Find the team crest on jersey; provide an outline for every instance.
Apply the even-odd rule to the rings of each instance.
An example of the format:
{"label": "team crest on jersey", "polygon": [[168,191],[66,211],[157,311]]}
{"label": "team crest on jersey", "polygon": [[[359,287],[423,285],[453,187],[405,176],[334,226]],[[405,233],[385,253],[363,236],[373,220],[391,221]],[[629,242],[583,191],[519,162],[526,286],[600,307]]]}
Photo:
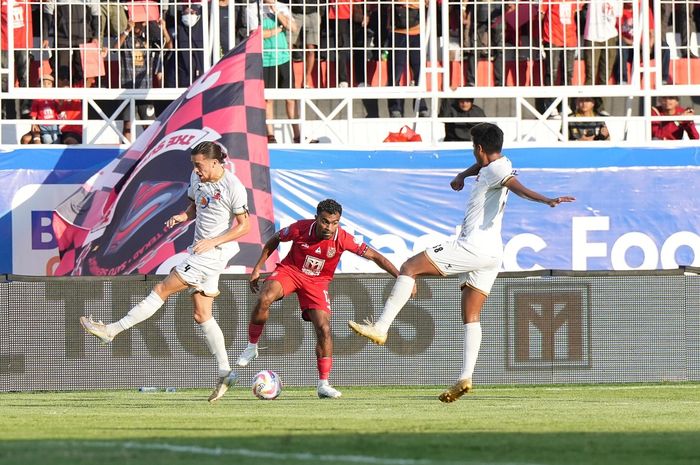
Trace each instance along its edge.
{"label": "team crest on jersey", "polygon": [[217,189],[213,197],[212,198],[213,200],[217,200],[217,201],[221,199],[221,191]]}
{"label": "team crest on jersey", "polygon": [[336,253],[336,249],[333,247],[329,247],[327,250],[327,257],[330,258],[334,257]]}

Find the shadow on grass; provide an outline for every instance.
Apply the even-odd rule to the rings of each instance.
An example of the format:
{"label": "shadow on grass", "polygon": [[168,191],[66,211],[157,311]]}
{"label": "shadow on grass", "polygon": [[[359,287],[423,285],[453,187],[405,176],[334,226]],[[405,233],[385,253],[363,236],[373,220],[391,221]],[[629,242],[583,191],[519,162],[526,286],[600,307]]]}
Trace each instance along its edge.
{"label": "shadow on grass", "polygon": [[[145,464],[149,465],[214,464],[258,465],[262,463],[295,464],[329,464],[416,465],[537,464],[656,465],[663,464],[688,465],[700,463],[700,451],[697,447],[699,432],[647,433],[563,433],[559,434],[527,433],[475,433],[441,434],[416,432],[375,434],[290,434],[271,436],[236,437],[226,434],[226,423],[216,425],[220,434],[191,439],[176,438],[179,428],[168,428],[176,434],[145,439],[135,438],[109,440],[110,434],[105,430],[105,440],[19,441],[0,441],[0,463],[7,465],[33,464],[72,465],[88,464],[119,465]],[[192,431],[183,425],[182,431]]]}

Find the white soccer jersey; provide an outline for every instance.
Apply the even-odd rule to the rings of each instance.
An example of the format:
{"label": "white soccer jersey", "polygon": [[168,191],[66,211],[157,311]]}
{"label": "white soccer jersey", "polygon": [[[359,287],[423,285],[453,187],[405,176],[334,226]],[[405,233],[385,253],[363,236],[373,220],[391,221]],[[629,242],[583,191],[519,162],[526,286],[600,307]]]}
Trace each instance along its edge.
{"label": "white soccer jersey", "polygon": [[[194,201],[196,206],[196,217],[194,239],[193,244],[200,240],[219,236],[231,228],[235,215],[247,211],[247,195],[245,187],[235,175],[226,170],[222,179],[215,182],[202,182],[193,170],[188,191],[188,197]],[[233,241],[221,245],[221,249],[234,246]]]}
{"label": "white soccer jersey", "polygon": [[497,257],[501,257],[503,248],[501,236],[502,219],[507,198],[508,189],[502,185],[515,174],[509,159],[505,157],[501,157],[482,168],[476,178],[466,210],[461,232],[458,239],[463,246],[477,254]]}

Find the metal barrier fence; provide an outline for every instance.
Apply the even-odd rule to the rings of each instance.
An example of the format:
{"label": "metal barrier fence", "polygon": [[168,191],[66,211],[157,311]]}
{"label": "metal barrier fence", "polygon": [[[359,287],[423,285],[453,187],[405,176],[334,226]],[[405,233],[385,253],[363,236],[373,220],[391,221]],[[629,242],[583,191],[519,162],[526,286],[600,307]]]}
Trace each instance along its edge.
{"label": "metal barrier fence", "polygon": [[565,141],[577,138],[569,130],[568,113],[576,109],[575,97],[596,98],[598,114],[578,120],[585,123],[599,123],[600,117],[626,128],[611,134],[611,140],[652,140],[650,121],[698,121],[694,115],[659,116],[653,112],[654,98],[666,95],[695,96],[700,79],[700,6],[691,0],[656,0],[649,2],[582,0],[411,1],[407,0],[340,2],[332,0],[290,0],[270,9],[270,2],[186,1],[6,0],[2,22],[5,33],[11,24],[14,33],[0,37],[2,89],[0,99],[5,124],[22,124],[22,114],[30,111],[31,99],[76,100],[63,113],[79,128],[106,119],[77,141],[85,143],[129,143],[136,135],[136,129],[149,124],[162,108],[246,35],[249,28],[261,23],[277,41],[266,59],[280,69],[271,76],[265,96],[277,104],[268,118],[281,142],[291,141],[290,125],[301,123],[304,143],[322,133],[333,142],[358,143],[367,130],[378,125],[370,119],[392,117],[421,127],[425,141],[436,142],[445,139],[443,124],[458,121],[448,110],[450,98],[477,98],[487,114],[473,117],[475,122],[486,119],[503,123],[509,138],[520,142]]}
{"label": "metal barrier fence", "polygon": [[[482,313],[483,341],[474,377],[476,384],[622,383],[700,380],[700,280],[693,270],[688,268],[674,271],[582,273],[564,272],[513,273],[500,275]],[[186,292],[171,298],[155,316],[117,337],[108,347],[84,333],[77,320],[83,313],[114,322],[147,294],[157,278],[138,276],[107,279],[65,278],[45,279],[11,276],[0,287],[0,391],[35,390],[120,389],[143,386],[212,387],[216,376],[216,366],[191,318],[191,305]],[[378,315],[394,281],[384,275],[338,275],[331,287],[335,352],[331,381],[338,385],[443,385],[453,382],[461,366],[463,329],[459,312],[458,280],[445,278],[420,279],[418,296],[409,301],[393,326],[386,346],[376,346],[350,332],[345,321]],[[301,320],[296,299],[292,296],[274,305],[259,345],[266,347],[251,365],[241,370],[243,383],[260,369],[277,370],[286,385],[313,385],[316,380],[313,328]],[[225,276],[220,283],[221,295],[215,302],[215,315],[223,331],[231,360],[246,346],[248,313],[254,301],[244,276]]]}

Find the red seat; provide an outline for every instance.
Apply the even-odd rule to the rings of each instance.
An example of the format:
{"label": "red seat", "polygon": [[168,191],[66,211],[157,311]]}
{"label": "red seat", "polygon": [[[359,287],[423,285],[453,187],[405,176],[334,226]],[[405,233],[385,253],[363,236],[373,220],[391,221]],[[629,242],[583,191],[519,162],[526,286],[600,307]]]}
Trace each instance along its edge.
{"label": "red seat", "polygon": [[682,59],[671,60],[671,66],[670,73],[673,84],[682,85],[689,85],[700,84],[700,58],[680,58]]}

